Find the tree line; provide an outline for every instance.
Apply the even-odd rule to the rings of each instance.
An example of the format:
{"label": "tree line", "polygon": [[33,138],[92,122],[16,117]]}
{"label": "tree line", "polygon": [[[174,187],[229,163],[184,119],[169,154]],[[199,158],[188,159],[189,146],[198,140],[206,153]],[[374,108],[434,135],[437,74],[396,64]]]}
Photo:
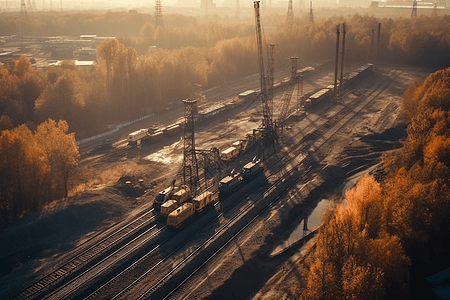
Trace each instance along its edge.
{"label": "tree line", "polygon": [[[191,17],[180,17],[180,24],[195,31],[190,34],[201,42],[201,46],[189,45],[190,40],[181,38],[180,34],[170,29],[155,28],[139,16],[134,16],[135,12],[112,14],[123,17],[122,25],[138,20],[135,38],[125,39],[108,39],[98,47],[98,64],[92,69],[80,69],[71,62],[66,62],[60,67],[53,67],[37,72],[25,56],[12,63],[0,66],[0,131],[11,130],[25,124],[32,131],[49,118],[56,120],[65,120],[78,140],[107,130],[109,124],[121,123],[152,113],[190,97],[195,84],[200,84],[206,89],[258,72],[258,67],[255,37],[250,27],[233,25],[199,24]],[[312,25],[300,22],[289,26],[275,27],[265,32],[266,43],[277,43],[276,69],[290,68],[289,56],[300,56],[300,67],[334,58],[336,24],[347,22],[347,36],[346,45],[352,50],[350,59],[354,62],[364,62],[370,59],[372,32],[380,21],[382,26],[380,61],[414,63],[424,65],[450,65],[448,51],[450,41],[447,37],[450,32],[449,16],[434,18],[424,17],[390,20],[355,14],[353,17],[322,20]],[[170,49],[159,47],[157,51],[146,51],[147,47],[157,41],[158,30]],[[106,22],[107,17],[100,15],[96,17]],[[197,25],[208,29],[201,31]],[[179,31],[187,36],[189,31]],[[7,17],[0,22],[8,22]],[[205,39],[205,32],[209,32]]]}
{"label": "tree line", "polygon": [[[163,106],[190,97],[193,84],[201,84],[205,89],[217,85],[258,72],[256,45],[254,34],[245,26],[209,24],[207,31],[195,31],[195,21],[187,22],[186,31],[193,26],[191,35],[184,31],[156,28],[149,23],[145,23],[135,38],[106,40],[98,49],[98,65],[91,70],[80,70],[69,62],[59,68],[53,67],[47,70],[36,72],[22,59],[19,64],[24,66],[23,76],[16,72],[16,65],[0,67],[0,71],[9,83],[1,83],[0,94],[6,95],[0,99],[0,129],[7,129],[28,122],[38,124],[49,118],[67,120],[72,131],[76,133],[78,139],[108,130],[106,125],[125,121],[155,112]],[[266,31],[265,40],[269,43],[276,43],[276,69],[290,68],[289,56],[299,56],[301,67],[334,58],[336,24],[347,22],[346,46],[350,50],[348,60],[354,65],[371,60],[372,30],[376,30],[378,22],[382,23],[379,61],[413,63],[428,66],[450,66],[450,58],[447,54],[450,42],[447,37],[450,31],[448,15],[437,18],[422,17],[407,19],[389,20],[360,15],[356,15],[350,18],[326,19],[312,25],[299,23]],[[188,44],[188,40],[180,37],[201,36],[203,47],[186,46],[170,49],[160,48],[156,51],[145,52],[156,40],[158,35],[169,43]],[[409,30],[411,26],[416,30]]]}
{"label": "tree line", "polygon": [[407,131],[408,135],[403,147],[383,158],[386,177],[379,183],[369,176],[364,177],[355,188],[346,193],[346,207],[339,205],[325,214],[319,233],[313,260],[307,279],[308,284],[300,299],[411,299],[432,299],[432,293],[424,278],[440,271],[450,263],[448,252],[450,241],[449,213],[450,207],[450,67],[433,73],[424,81],[417,80],[405,91],[402,102],[402,110],[408,121]]}
{"label": "tree line", "polygon": [[55,122],[54,120],[48,119],[32,131],[24,124],[11,130],[3,130],[0,135],[0,218],[2,227],[12,223],[30,212],[37,211],[45,205],[56,199],[67,197],[68,193],[68,182],[71,172],[77,165],[79,156],[78,149],[73,133],[68,133],[68,124],[64,121]]}

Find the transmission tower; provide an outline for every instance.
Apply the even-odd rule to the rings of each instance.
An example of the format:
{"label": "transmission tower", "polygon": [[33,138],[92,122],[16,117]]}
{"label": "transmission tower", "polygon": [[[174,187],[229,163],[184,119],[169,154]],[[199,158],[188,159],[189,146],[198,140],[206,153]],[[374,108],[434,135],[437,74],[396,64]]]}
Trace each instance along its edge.
{"label": "transmission tower", "polygon": [[32,0],[32,11],[36,12],[37,10],[36,1],[34,0]]}
{"label": "transmission tower", "polygon": [[433,7],[432,15],[433,17],[437,17],[438,16],[437,9],[437,1],[435,1]]}
{"label": "transmission tower", "polygon": [[197,99],[188,99],[183,101],[185,105],[185,119],[184,136],[183,169],[183,180],[184,184],[189,185],[193,194],[195,194],[197,189],[198,181],[198,165],[196,156],[195,145],[194,128],[195,118],[197,114]]}
{"label": "transmission tower", "polygon": [[21,16],[27,16],[27,12],[25,2],[25,0],[21,0],[20,15]]}
{"label": "transmission tower", "polygon": [[310,1],[310,11],[309,20],[309,24],[314,24],[313,10],[312,5],[312,1]]}
{"label": "transmission tower", "polygon": [[339,48],[340,42],[339,44],[340,34],[340,28],[339,30],[340,25],[337,25],[336,30],[337,37],[336,48],[336,56],[335,63],[334,82],[334,93],[333,93],[335,98],[338,98],[337,81],[338,68],[339,54]]}
{"label": "transmission tower", "polygon": [[344,82],[343,76],[344,64],[345,48],[345,44],[346,28],[345,23],[342,24],[343,28],[343,35],[342,42],[341,61],[341,70],[339,86],[339,96],[341,96],[342,95]]}
{"label": "transmission tower", "polygon": [[416,17],[417,15],[417,0],[414,0],[413,3],[412,11],[411,16],[412,17]]}
{"label": "transmission tower", "polygon": [[380,44],[381,28],[381,23],[378,23],[378,24],[377,41],[375,57],[374,69],[378,68],[378,62],[379,50]]}
{"label": "transmission tower", "polygon": [[60,11],[62,11],[62,0],[60,0]]}
{"label": "transmission tower", "polygon": [[288,4],[288,8],[286,22],[288,24],[292,24],[293,22],[293,7],[292,0],[289,0]]}
{"label": "transmission tower", "polygon": [[273,111],[273,94],[274,74],[275,70],[274,66],[275,60],[275,50],[276,44],[269,44],[267,45],[268,53],[268,77],[267,96],[267,100],[269,104],[270,111]]}
{"label": "transmission tower", "polygon": [[52,11],[53,11],[53,5],[52,0],[50,0],[50,6],[49,10]]}
{"label": "transmission tower", "polygon": [[240,5],[239,0],[236,0],[236,13],[237,19],[239,22],[240,18]]}
{"label": "transmission tower", "polygon": [[31,0],[27,0],[27,4],[28,8],[32,14],[33,11],[33,8],[31,2]]}
{"label": "transmission tower", "polygon": [[259,7],[260,9],[260,1],[254,1],[256,31],[257,41],[258,54],[260,70],[261,93],[260,96],[262,101],[263,111],[263,118],[261,132],[262,130],[262,137],[261,137],[263,146],[271,145],[274,146],[274,142],[276,139],[276,133],[273,124],[271,105],[271,99],[270,99],[267,82],[264,70],[264,63],[262,41],[261,29]]}
{"label": "transmission tower", "polygon": [[[291,76],[290,81],[285,93],[283,95],[281,99],[281,111],[278,119],[281,124],[280,125],[285,121],[289,114],[289,107],[291,98],[296,84],[297,84],[299,76],[297,74],[297,65],[298,57],[291,57]],[[299,99],[297,99],[297,107],[299,107],[300,103]]]}
{"label": "transmission tower", "polygon": [[162,9],[161,0],[155,0],[155,14],[154,19],[155,17],[156,26],[160,26],[160,27],[164,28],[163,20],[162,15]]}

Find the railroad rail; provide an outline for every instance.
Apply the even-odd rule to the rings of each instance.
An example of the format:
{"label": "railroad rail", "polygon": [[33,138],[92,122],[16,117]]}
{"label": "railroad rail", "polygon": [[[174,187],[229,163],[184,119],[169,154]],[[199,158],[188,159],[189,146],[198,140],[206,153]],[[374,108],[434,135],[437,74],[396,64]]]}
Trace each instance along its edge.
{"label": "railroad rail", "polygon": [[[326,131],[331,127],[331,128],[341,119],[340,115],[344,115],[349,114],[353,111],[350,117],[345,118],[341,125],[335,131],[331,132],[327,138],[325,138],[324,142],[328,140],[343,126],[358,112],[364,108],[371,101],[375,98],[375,96],[362,104],[364,105],[355,110],[354,108],[355,104],[353,102],[357,102],[356,105],[357,105],[365,99],[368,99],[370,95],[363,97],[358,97],[359,101],[352,101],[353,104],[352,106],[349,105],[345,107],[334,117],[330,119],[319,127]],[[307,146],[311,156],[311,154],[318,151],[319,148],[315,149],[314,143],[315,141],[314,137],[321,134],[314,135],[310,134],[302,140],[311,140],[306,146],[302,147],[302,150],[306,150]],[[124,294],[140,281],[143,280],[140,278],[134,281],[131,286],[129,286],[116,296],[117,298]],[[155,270],[152,267],[144,276],[151,273]],[[176,250],[172,252],[166,257],[169,257],[177,251]],[[162,259],[158,264],[159,265],[163,263]],[[179,246],[179,248],[183,248],[184,244]],[[321,131],[319,130],[315,130],[314,132]],[[376,89],[370,93],[374,93]],[[212,221],[213,222],[217,220],[217,218]],[[304,160],[305,156],[300,163]],[[280,177],[284,179],[284,176]],[[150,290],[156,290],[154,288]]]}

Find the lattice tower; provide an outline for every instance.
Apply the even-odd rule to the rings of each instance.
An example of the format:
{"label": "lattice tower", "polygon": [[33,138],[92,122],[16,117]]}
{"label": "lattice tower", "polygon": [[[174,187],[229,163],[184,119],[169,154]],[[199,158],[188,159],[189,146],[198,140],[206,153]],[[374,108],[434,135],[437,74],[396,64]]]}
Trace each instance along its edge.
{"label": "lattice tower", "polygon": [[336,98],[338,97],[337,82],[338,67],[339,57],[339,48],[340,42],[339,44],[340,34],[340,25],[337,25],[336,30],[337,39],[336,46],[336,54],[335,63],[334,82],[334,97]]}
{"label": "lattice tower", "polygon": [[254,1],[256,31],[257,41],[258,54],[260,70],[261,93],[260,96],[262,101],[263,111],[263,118],[261,132],[262,130],[262,135],[261,139],[264,146],[272,144],[273,145],[276,138],[276,134],[275,129],[273,123],[272,113],[270,101],[268,93],[268,81],[265,75],[264,66],[264,62],[262,42],[261,28],[260,19],[260,11],[259,13],[260,6],[260,1]]}
{"label": "lattice tower", "polygon": [[292,0],[289,0],[288,4],[288,8],[286,22],[288,24],[292,24],[293,22],[293,5]]}
{"label": "lattice tower", "polygon": [[269,107],[271,112],[273,112],[273,93],[274,75],[275,69],[274,65],[275,61],[275,50],[276,44],[269,44],[267,45],[268,49],[268,75],[267,90],[268,88],[267,95],[267,99]]}
{"label": "lattice tower", "polygon": [[343,77],[344,65],[345,47],[345,43],[346,29],[345,23],[342,24],[343,28],[343,35],[342,42],[341,61],[341,72],[339,86],[339,94],[341,97],[343,90],[344,81]]}
{"label": "lattice tower", "polygon": [[36,1],[34,0],[32,0],[32,9],[35,13],[37,10]]}
{"label": "lattice tower", "polygon": [[154,15],[156,26],[158,26],[164,28],[164,26],[162,14],[162,9],[161,0],[155,0],[155,17]]}
{"label": "lattice tower", "polygon": [[417,0],[414,0],[413,3],[412,11],[411,16],[412,17],[416,17],[417,15]]}
{"label": "lattice tower", "polygon": [[27,16],[27,11],[25,3],[25,0],[21,0],[20,15],[21,16]]}
{"label": "lattice tower", "polygon": [[314,24],[313,10],[312,5],[312,0],[310,3],[310,11],[309,20],[309,24]]}
{"label": "lattice tower", "polygon": [[374,68],[378,68],[378,61],[379,51],[381,36],[381,23],[378,23],[377,41],[376,49],[375,58]]}
{"label": "lattice tower", "polygon": [[31,0],[27,0],[27,5],[29,11],[30,9],[31,14],[33,12],[32,3],[31,5]]}
{"label": "lattice tower", "polygon": [[53,4],[52,0],[50,0],[50,6],[49,10],[52,11],[53,11]]}
{"label": "lattice tower", "polygon": [[195,195],[197,189],[198,183],[198,164],[196,156],[195,145],[195,136],[194,125],[197,114],[197,99],[188,99],[183,101],[185,105],[185,116],[184,139],[183,166],[183,182],[191,187],[191,192]]}
{"label": "lattice tower", "polygon": [[304,110],[304,104],[303,87],[303,75],[300,75],[297,86],[297,111]]}
{"label": "lattice tower", "polygon": [[433,7],[432,15],[433,17],[437,17],[438,16],[437,7],[437,1],[435,1]]}

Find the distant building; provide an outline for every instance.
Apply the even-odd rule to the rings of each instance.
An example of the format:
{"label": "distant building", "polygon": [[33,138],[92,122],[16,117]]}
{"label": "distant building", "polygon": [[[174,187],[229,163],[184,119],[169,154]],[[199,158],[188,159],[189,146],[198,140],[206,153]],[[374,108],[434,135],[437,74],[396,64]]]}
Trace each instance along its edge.
{"label": "distant building", "polygon": [[197,7],[198,9],[199,3],[197,0],[178,0],[177,6],[182,7]]}
{"label": "distant building", "polygon": [[78,60],[81,61],[96,61],[97,50],[93,48],[83,48],[78,51]]}
{"label": "distant building", "polygon": [[[96,62],[94,61],[85,61],[73,60],[73,61],[75,65],[76,66],[84,68],[90,68],[94,66],[95,66]],[[49,63],[49,66],[61,66],[65,62],[60,60],[53,63]]]}
{"label": "distant building", "polygon": [[201,0],[201,9],[206,10],[214,9],[216,8],[216,4],[212,1],[214,0]]}
{"label": "distant building", "polygon": [[338,0],[339,6],[359,7],[369,7],[370,5],[370,1],[368,0]]}

